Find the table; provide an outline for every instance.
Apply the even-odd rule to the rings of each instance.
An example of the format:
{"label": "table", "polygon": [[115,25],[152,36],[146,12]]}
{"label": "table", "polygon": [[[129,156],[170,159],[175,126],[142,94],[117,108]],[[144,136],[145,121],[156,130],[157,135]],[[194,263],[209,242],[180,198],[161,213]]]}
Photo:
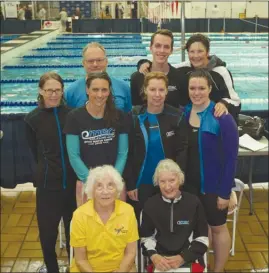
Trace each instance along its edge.
{"label": "table", "polygon": [[[253,213],[253,188],[252,184],[253,172],[253,165],[255,156],[268,156],[268,145],[266,148],[256,151],[255,152],[241,147],[239,147],[239,151],[238,156],[244,157],[242,156],[249,156],[250,158],[250,164],[248,177],[249,195],[250,209],[250,213],[248,214],[252,215]],[[263,136],[261,140],[259,140],[259,142],[268,144],[268,140],[267,138]]]}

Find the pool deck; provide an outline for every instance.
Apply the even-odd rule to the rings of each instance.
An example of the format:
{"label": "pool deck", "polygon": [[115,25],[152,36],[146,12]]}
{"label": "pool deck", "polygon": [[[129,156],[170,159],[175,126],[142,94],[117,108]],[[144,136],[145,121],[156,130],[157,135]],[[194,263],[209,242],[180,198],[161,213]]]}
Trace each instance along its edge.
{"label": "pool deck", "polygon": [[41,30],[32,32],[28,34],[23,34],[16,38],[5,42],[1,42],[0,47],[1,45],[1,54],[5,53],[9,51],[19,47],[27,43],[40,38],[41,37],[50,33],[55,30],[45,29],[47,30]]}

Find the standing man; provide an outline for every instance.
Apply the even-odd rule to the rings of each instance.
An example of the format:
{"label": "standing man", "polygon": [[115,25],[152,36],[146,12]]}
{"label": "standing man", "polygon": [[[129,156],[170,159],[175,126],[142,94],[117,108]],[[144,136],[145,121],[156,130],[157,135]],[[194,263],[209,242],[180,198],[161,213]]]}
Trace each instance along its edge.
{"label": "standing man", "polygon": [[46,20],[46,12],[45,8],[41,5],[38,7],[40,8],[38,14],[39,19],[44,20]]}
{"label": "standing man", "polygon": [[24,5],[22,6],[21,6],[18,12],[18,18],[17,16],[18,20],[25,20],[25,14],[26,6]]}
{"label": "standing man", "polygon": [[66,30],[66,26],[68,15],[66,11],[66,8],[63,7],[61,12],[59,13],[61,25],[61,32],[65,32]]}
{"label": "standing man", "polygon": [[[88,97],[86,91],[86,85],[87,75],[92,72],[97,72],[106,71],[107,66],[108,62],[106,55],[105,48],[99,43],[94,42],[88,44],[83,50],[83,58],[82,63],[86,73],[86,77],[79,79],[71,84],[65,91],[65,98],[69,107],[80,107],[84,105],[88,101]],[[112,92],[114,99],[115,104],[117,108],[125,112],[129,112],[132,107],[130,92],[130,88],[127,83],[122,80],[112,77],[110,77],[112,81]]]}
{"label": "standing man", "polygon": [[[166,29],[160,29],[151,36],[150,49],[153,59],[151,65],[149,69],[150,72],[157,71],[162,72],[166,74],[168,78],[168,94],[166,100],[167,104],[169,104],[177,108],[181,105],[186,105],[188,101],[186,96],[184,96],[184,92],[180,92],[179,84],[180,80],[180,75],[175,67],[171,66],[168,62],[168,57],[172,54],[173,50],[174,39],[173,35],[171,31]],[[141,95],[143,92],[142,88],[144,80],[144,75],[138,71],[133,73],[131,77],[131,91],[132,101],[133,105],[139,105],[143,104],[143,99],[142,101]],[[139,61],[138,66],[141,65]],[[142,63],[145,60],[141,60]]]}

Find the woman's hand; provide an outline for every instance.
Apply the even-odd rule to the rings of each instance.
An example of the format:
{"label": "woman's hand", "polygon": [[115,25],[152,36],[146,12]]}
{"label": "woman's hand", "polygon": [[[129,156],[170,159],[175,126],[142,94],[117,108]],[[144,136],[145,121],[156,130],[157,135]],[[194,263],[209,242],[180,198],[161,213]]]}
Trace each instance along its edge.
{"label": "woman's hand", "polygon": [[136,188],[135,190],[129,191],[127,193],[130,199],[134,201],[138,201],[138,191]]}
{"label": "woman's hand", "polygon": [[217,207],[219,210],[223,210],[227,208],[229,204],[230,199],[229,201],[229,199],[227,200],[220,197],[218,197],[217,202]]}
{"label": "woman's hand", "polygon": [[144,63],[140,66],[139,71],[141,73],[145,75],[149,72],[150,63],[146,62],[147,63]]}
{"label": "woman's hand", "polygon": [[232,191],[230,197],[228,208],[228,213],[232,213],[237,206],[237,197],[235,191]]}
{"label": "woman's hand", "polygon": [[214,115],[215,117],[219,117],[223,115],[224,114],[228,114],[228,110],[224,103],[220,102],[219,102],[215,105],[214,110],[215,108]]}
{"label": "woman's hand", "polygon": [[156,269],[157,269],[162,272],[166,271],[170,269],[171,269],[171,267],[167,259],[164,257],[158,254],[153,254],[151,257],[151,259]]}

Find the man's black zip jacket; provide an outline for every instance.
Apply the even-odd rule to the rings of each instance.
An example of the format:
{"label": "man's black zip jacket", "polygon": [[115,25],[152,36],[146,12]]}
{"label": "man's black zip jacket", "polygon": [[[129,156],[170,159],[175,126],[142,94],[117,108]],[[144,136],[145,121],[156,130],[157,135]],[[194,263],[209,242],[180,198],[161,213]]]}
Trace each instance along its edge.
{"label": "man's black zip jacket", "polygon": [[64,105],[60,105],[59,107],[51,108],[44,108],[38,107],[25,116],[26,127],[26,132],[29,145],[31,149],[37,165],[36,174],[34,184],[37,187],[49,190],[60,190],[68,188],[73,188],[75,190],[76,176],[69,162],[66,146],[65,136],[62,131],[64,126],[67,115],[71,109]]}

